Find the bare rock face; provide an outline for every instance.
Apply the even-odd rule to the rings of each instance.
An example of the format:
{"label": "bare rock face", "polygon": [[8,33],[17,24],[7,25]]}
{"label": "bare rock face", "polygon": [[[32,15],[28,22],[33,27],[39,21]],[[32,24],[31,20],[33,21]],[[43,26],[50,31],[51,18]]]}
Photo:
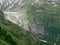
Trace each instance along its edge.
{"label": "bare rock face", "polygon": [[20,11],[12,12],[8,11],[4,11],[5,17],[5,19],[10,21],[18,25],[18,26],[22,26],[24,29],[28,30],[28,23],[29,21],[27,19],[26,9],[21,9]]}

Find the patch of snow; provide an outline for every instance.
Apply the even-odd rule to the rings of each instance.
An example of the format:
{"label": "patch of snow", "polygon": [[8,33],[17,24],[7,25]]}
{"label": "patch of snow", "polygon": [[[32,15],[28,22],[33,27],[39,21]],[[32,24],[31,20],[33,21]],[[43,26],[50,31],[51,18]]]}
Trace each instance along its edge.
{"label": "patch of snow", "polygon": [[48,41],[42,40],[39,41],[46,42]]}
{"label": "patch of snow", "polygon": [[53,44],[56,45],[56,43]]}

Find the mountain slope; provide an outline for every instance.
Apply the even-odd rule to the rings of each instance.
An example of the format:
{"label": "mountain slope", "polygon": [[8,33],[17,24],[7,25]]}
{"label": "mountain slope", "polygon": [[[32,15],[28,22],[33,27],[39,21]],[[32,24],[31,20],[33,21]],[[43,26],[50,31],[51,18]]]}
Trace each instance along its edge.
{"label": "mountain slope", "polygon": [[[24,5],[24,7],[19,10],[20,7],[19,4],[18,6],[16,2],[16,5],[15,4],[15,1],[14,3],[13,1],[14,4],[11,5],[14,5],[16,6],[13,6],[12,7],[11,9],[10,5],[11,7],[10,3],[7,8],[8,10],[6,13],[6,9],[4,15],[3,12],[0,11],[0,44],[3,45],[60,45],[60,5],[56,4],[56,6],[51,3],[52,4],[45,4],[47,5],[44,4],[40,5],[36,3],[32,5],[29,5],[29,7],[28,11],[25,10],[27,10],[26,6],[28,5]],[[29,31],[25,31],[27,30],[22,28],[24,27],[21,27],[23,26],[26,27],[27,26],[24,26],[26,24],[28,24],[28,25],[27,25],[29,29]],[[27,16],[28,16],[27,22],[25,19],[27,18],[26,16],[25,18],[25,14],[25,13],[29,13],[27,14],[26,15]],[[16,8],[17,10],[18,8],[18,11],[14,12]],[[5,15],[7,19],[7,20],[5,20],[5,16],[4,18]],[[18,22],[16,23],[18,24],[14,24],[15,22],[14,21]],[[23,25],[22,26],[18,27],[20,26],[17,25],[22,25],[21,24]],[[4,10],[5,8],[4,7],[4,3],[3,6]],[[7,22],[8,19],[10,20],[8,21]],[[29,20],[30,22],[29,21],[29,25],[28,22]],[[10,22],[11,19],[12,21]],[[11,22],[13,21],[13,23]],[[13,12],[10,12],[11,11]]]}
{"label": "mountain slope", "polygon": [[[48,43],[46,41],[44,42],[44,40],[38,40],[33,36],[32,33],[28,31],[25,31],[22,27],[17,26],[16,24],[14,24],[6,20],[4,20],[2,21],[1,19],[4,19],[2,17],[5,17],[3,16],[1,17],[1,19],[0,20],[1,20],[1,22],[0,22],[0,45],[48,45],[49,44],[49,45],[53,45],[54,44]],[[0,12],[0,15],[1,15],[1,12]],[[3,21],[5,21],[3,22]],[[3,15],[3,14],[2,15]]]}
{"label": "mountain slope", "polygon": [[[0,28],[1,30],[0,30],[0,41],[3,42],[2,45],[4,43],[8,44],[8,45],[20,45],[21,44],[21,45],[24,45],[24,43],[26,43],[26,42],[28,43],[27,41],[26,38],[24,38],[25,36],[24,36],[24,32],[23,35],[21,34],[23,36],[20,36],[21,39],[18,38],[16,36],[14,36],[15,34],[11,33],[10,30],[11,30],[11,27],[9,27],[1,23],[0,23]],[[27,36],[28,34],[26,35]],[[20,32],[21,33],[21,32]],[[5,41],[5,42],[4,42]]]}
{"label": "mountain slope", "polygon": [[[18,36],[14,34],[10,31],[8,31],[12,29],[4,24],[0,23],[0,44],[3,45],[43,45],[41,44],[45,45],[49,44],[50,45],[54,45],[49,43],[45,43],[42,41],[36,41],[32,36],[31,38],[31,34],[27,32],[26,34],[24,33],[22,33],[18,38]],[[21,32],[20,31],[20,33],[21,33]]]}

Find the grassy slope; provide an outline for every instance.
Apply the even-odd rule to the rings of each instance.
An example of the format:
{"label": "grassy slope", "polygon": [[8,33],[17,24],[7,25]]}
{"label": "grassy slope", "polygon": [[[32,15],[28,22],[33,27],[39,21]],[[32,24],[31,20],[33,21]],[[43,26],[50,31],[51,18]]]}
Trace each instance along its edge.
{"label": "grassy slope", "polygon": [[[34,38],[32,36],[29,32],[24,33],[24,32],[21,32],[22,31],[24,30],[18,27],[17,25],[10,23],[9,24],[8,23],[7,24],[6,23],[4,24],[4,23],[0,23],[0,45],[53,45],[48,43],[43,43],[43,42],[39,41],[38,42],[36,40],[34,40]],[[11,33],[17,30],[20,30],[20,36],[18,37],[18,34],[17,33],[15,34],[14,33]],[[15,28],[16,28],[16,29]],[[20,37],[20,38],[19,38]]]}
{"label": "grassy slope", "polygon": [[[5,25],[7,24],[0,23],[0,36],[1,34],[0,39],[0,44],[3,45],[28,45],[29,43],[34,45],[35,41],[29,42],[28,42],[27,38],[28,38],[30,34],[25,34],[28,36],[25,37],[24,35],[20,36],[22,38],[20,39],[14,34],[11,32],[14,30],[13,25],[12,27],[10,23],[10,25]],[[14,27],[16,26],[17,27],[15,24]],[[16,29],[15,28],[15,30],[16,30]],[[21,28],[21,30],[22,30],[22,29]],[[21,33],[21,32],[20,31],[20,33]]]}
{"label": "grassy slope", "polygon": [[[3,34],[4,32],[2,32],[1,36],[2,35],[0,38],[1,39],[2,38],[3,40],[0,42],[4,42],[2,41],[6,39],[3,39],[3,38],[7,38],[6,37],[5,35],[8,35],[6,36],[10,35],[13,40],[17,43],[19,42],[16,42],[20,40],[10,32],[9,33],[10,27],[6,26],[2,24],[0,24],[1,28],[1,31],[3,28],[3,31],[6,31],[7,34],[3,35],[5,34]],[[9,38],[8,37],[8,39],[9,39]]]}

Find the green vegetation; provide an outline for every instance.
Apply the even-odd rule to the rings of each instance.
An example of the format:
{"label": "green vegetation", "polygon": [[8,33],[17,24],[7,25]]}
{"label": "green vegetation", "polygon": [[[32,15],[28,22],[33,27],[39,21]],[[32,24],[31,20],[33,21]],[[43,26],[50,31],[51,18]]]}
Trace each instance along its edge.
{"label": "green vegetation", "polygon": [[[3,20],[6,22],[1,21],[0,24],[0,45],[48,45],[48,44],[52,45],[54,44],[47,43],[41,42],[43,41],[38,41],[35,39],[34,38],[32,34],[30,33],[32,32],[25,31],[22,27],[18,27],[18,26],[6,20]],[[1,13],[1,12],[0,11],[0,13]],[[2,18],[1,17],[1,19],[2,19]]]}
{"label": "green vegetation", "polygon": [[[51,4],[42,4],[42,5],[37,5],[37,4],[31,5],[31,6],[30,5],[28,11],[27,12],[28,19],[30,21],[29,23],[32,25],[32,24],[35,24],[37,26],[37,29],[38,27],[43,26],[45,31],[45,34],[43,35],[43,38],[40,40],[40,39],[36,39],[32,34],[32,33],[28,31],[25,31],[25,29],[23,29],[22,27],[20,27],[15,24],[14,24],[4,19],[4,15],[2,11],[0,11],[0,45],[54,45],[55,43],[56,45],[60,45],[60,5],[56,5],[55,8],[54,5]],[[44,41],[41,41],[41,40],[44,40]],[[44,42],[45,41],[45,42]],[[46,42],[47,41],[47,42]]]}
{"label": "green vegetation", "polygon": [[[33,38],[31,33],[29,32],[27,32],[23,30],[16,25],[14,24],[15,25],[11,27],[11,22],[9,26],[5,25],[7,24],[0,23],[0,44],[3,45],[38,45],[36,44],[40,45],[44,44],[43,45],[46,43],[42,43],[44,42],[34,40],[34,38]],[[17,32],[15,34],[14,31],[17,31],[19,29],[20,30],[18,35]],[[16,26],[17,29],[14,28],[12,28]],[[48,44],[47,42],[46,44]],[[17,27],[18,27],[19,28],[17,28]]]}
{"label": "green vegetation", "polygon": [[[12,28],[8,26],[5,24],[0,23],[0,41],[1,43],[0,44],[3,45],[5,44],[5,45],[28,45],[28,44],[32,44],[34,42],[31,37],[30,34],[24,34],[28,32],[23,33],[23,30],[22,29],[19,29],[20,31],[19,33],[20,33],[20,35],[19,34],[17,34],[17,32],[15,34],[14,31],[17,31],[18,29],[16,30],[16,29],[14,30],[13,25]],[[11,24],[10,25],[11,25]],[[15,25],[14,25],[15,26]],[[16,27],[17,27],[17,26]],[[19,28],[19,27],[18,27]],[[18,36],[19,35],[19,36]],[[20,38],[19,37],[20,37]],[[31,39],[30,38],[31,38]],[[31,40],[31,41],[30,41]],[[31,41],[32,41],[32,42]]]}
{"label": "green vegetation", "polygon": [[[49,41],[48,42],[54,43],[54,42],[57,43],[57,45],[60,45],[60,5],[57,5],[55,8],[54,5],[51,4],[42,4],[42,5],[37,5],[37,4],[31,5],[30,8],[28,9],[27,14],[29,21],[30,21],[31,25],[34,24],[38,26],[40,25],[44,27],[45,33],[43,40]],[[39,24],[38,24],[39,23]],[[58,43],[57,43],[58,42]]]}

